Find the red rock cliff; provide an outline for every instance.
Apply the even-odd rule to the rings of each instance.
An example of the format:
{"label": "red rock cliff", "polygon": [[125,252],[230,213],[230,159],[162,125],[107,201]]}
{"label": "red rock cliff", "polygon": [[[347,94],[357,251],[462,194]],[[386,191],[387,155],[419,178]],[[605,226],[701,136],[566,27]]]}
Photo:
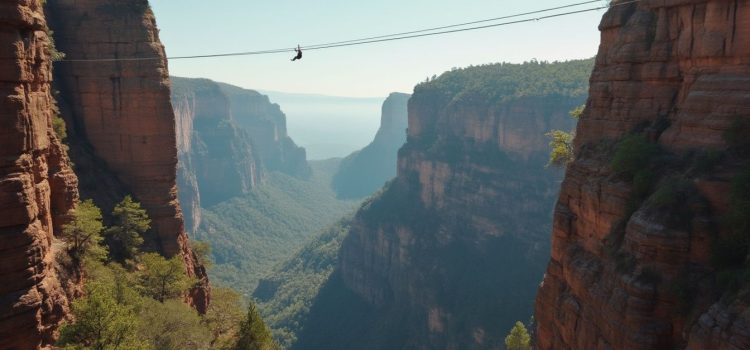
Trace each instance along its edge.
{"label": "red rock cliff", "polygon": [[[737,118],[750,118],[750,1],[738,0],[646,0],[609,9],[600,24],[602,42],[591,79],[590,96],[577,130],[576,159],[568,168],[554,215],[552,257],[536,301],[537,349],[750,349],[750,308],[744,297],[734,298],[709,257],[718,255],[714,248],[727,232],[724,221],[728,208],[730,184],[742,162],[730,154],[724,136]],[[648,165],[656,178],[656,190],[638,202],[637,187],[614,172],[609,146],[631,133],[640,133],[661,148],[661,161]],[[700,174],[692,157],[712,149],[723,156],[712,171]],[[687,199],[667,209],[663,206],[676,182],[685,188],[670,195]]]}
{"label": "red rock cliff", "polygon": [[[194,291],[190,300],[200,310],[204,309],[208,300],[208,283],[204,268],[198,264],[189,246],[177,197],[176,176],[177,156],[174,113],[170,100],[170,85],[164,49],[159,40],[155,19],[146,0],[49,0],[48,10],[58,47],[70,59],[152,58],[137,61],[61,62],[56,68],[55,75],[68,108],[68,119],[79,139],[84,139],[90,152],[107,174],[116,176],[110,182],[122,184],[122,192],[131,193],[147,210],[152,220],[151,236],[145,238],[150,248],[168,256],[182,254],[189,274],[202,280],[201,286]],[[106,212],[111,203],[99,203]],[[111,191],[111,186],[100,190]]]}
{"label": "red rock cliff", "polygon": [[59,246],[55,237],[67,211],[72,208],[78,197],[76,175],[72,172],[66,152],[52,128],[53,106],[50,84],[52,77],[48,32],[40,1],[19,0],[0,2],[0,349],[34,349],[47,346],[52,342],[58,323],[67,315],[69,292],[73,288],[65,280],[64,273],[58,274],[56,256]]}
{"label": "red rock cliff", "polygon": [[[586,81],[594,60],[585,60],[551,64],[531,62],[522,65],[498,64],[468,68],[445,73],[436,80],[418,85],[408,103],[407,143],[398,151],[397,177],[358,211],[341,246],[337,270],[317,299],[324,304],[335,290],[336,320],[317,314],[315,305],[296,346],[301,349],[496,349],[503,348],[503,336],[516,320],[527,319],[532,312],[534,295],[543,272],[548,246],[548,217],[553,205],[561,174],[544,168],[549,148],[544,134],[551,129],[571,129],[574,122],[567,112],[585,101]],[[533,75],[538,85],[526,86],[523,82]],[[316,338],[333,332],[338,335],[329,339]]]}

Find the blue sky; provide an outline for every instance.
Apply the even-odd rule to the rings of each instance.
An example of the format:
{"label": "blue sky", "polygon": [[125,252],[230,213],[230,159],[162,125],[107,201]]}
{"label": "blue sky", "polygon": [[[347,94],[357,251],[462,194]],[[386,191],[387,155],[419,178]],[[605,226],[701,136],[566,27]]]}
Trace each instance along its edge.
{"label": "blue sky", "polygon": [[[359,46],[306,52],[301,62],[290,63],[292,53],[258,56],[170,61],[170,72],[174,75],[189,77],[203,77],[254,89],[323,94],[340,96],[381,97],[393,91],[411,92],[414,85],[425,78],[458,67],[503,61],[520,62],[532,59],[557,60],[592,57],[597,51],[599,40],[598,26],[603,10],[542,21],[454,34]],[[208,1],[202,0],[151,0],[160,30],[161,38],[170,56],[261,50],[289,47],[298,44],[307,45],[401,32],[501,16],[574,3],[583,0],[385,0],[371,1],[349,0],[269,0],[265,1],[231,0]],[[607,1],[579,8],[596,7]]]}

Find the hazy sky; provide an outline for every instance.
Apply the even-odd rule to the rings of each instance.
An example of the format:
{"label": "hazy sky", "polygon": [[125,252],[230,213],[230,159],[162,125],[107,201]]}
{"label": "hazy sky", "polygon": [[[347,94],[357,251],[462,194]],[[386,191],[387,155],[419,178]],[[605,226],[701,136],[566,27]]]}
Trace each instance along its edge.
{"label": "hazy sky", "polygon": [[[174,76],[203,77],[254,89],[326,94],[330,95],[383,97],[394,91],[411,92],[414,85],[426,77],[457,67],[504,61],[519,62],[535,58],[541,60],[556,60],[593,57],[599,44],[598,26],[603,10],[542,21],[432,37],[306,52],[302,61],[293,63],[289,61],[294,53],[257,56],[170,61],[170,71]],[[372,1],[350,0],[217,0],[151,0],[168,55],[185,55],[263,50],[347,40],[478,20],[575,3],[583,0],[384,0]],[[607,2],[602,1],[579,8],[597,7]]]}

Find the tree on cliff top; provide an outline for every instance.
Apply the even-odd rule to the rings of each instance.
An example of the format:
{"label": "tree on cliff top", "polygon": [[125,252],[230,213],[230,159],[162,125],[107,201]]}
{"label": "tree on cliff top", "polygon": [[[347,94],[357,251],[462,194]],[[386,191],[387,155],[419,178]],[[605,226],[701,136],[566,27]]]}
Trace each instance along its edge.
{"label": "tree on cliff top", "polygon": [[119,203],[115,207],[112,213],[115,220],[115,225],[109,228],[106,232],[108,236],[112,237],[115,242],[119,243],[122,250],[122,258],[135,258],[144,240],[142,236],[150,227],[151,222],[145,210],[141,207],[140,203],[133,201],[132,197],[128,195]]}
{"label": "tree on cliff top", "polygon": [[531,341],[530,336],[525,326],[521,321],[517,321],[513,328],[505,339],[505,345],[508,350],[527,350],[531,349]]}

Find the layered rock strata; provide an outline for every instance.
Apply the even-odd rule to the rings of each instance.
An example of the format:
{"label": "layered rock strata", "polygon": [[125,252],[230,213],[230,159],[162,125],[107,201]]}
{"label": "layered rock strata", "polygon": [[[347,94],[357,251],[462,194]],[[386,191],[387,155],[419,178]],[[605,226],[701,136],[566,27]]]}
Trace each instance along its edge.
{"label": "layered rock strata", "polygon": [[262,164],[256,156],[250,138],[245,130],[237,126],[231,112],[229,100],[218,84],[206,79],[190,79],[173,77],[172,103],[176,112],[178,156],[179,161],[178,180],[180,191],[180,201],[183,206],[188,227],[194,232],[200,224],[200,207],[213,205],[239,195],[246,194],[260,183],[262,178]]}
{"label": "layered rock strata", "polygon": [[[159,252],[168,257],[180,254],[184,259],[188,275],[196,278],[201,282],[188,299],[200,311],[204,310],[208,301],[208,283],[204,268],[199,264],[190,248],[184,229],[183,217],[177,198],[176,175],[177,156],[174,112],[170,102],[170,85],[164,49],[159,40],[155,18],[146,0],[119,1],[113,0],[50,0],[47,5],[58,48],[67,55],[67,60],[56,65],[55,78],[68,108],[67,118],[70,126],[77,133],[81,147],[85,147],[91,164],[98,167],[96,173],[103,175],[115,175],[92,183],[90,188],[81,187],[84,194],[89,193],[94,197],[100,192],[113,191],[111,187],[103,188],[100,184],[108,182],[121,185],[118,201],[124,193],[131,193],[146,209],[152,221],[152,228],[146,238],[147,248]],[[114,203],[99,203],[106,213]],[[135,58],[139,60],[108,60]]]}
{"label": "layered rock strata", "polygon": [[56,116],[50,85],[52,79],[51,64],[52,47],[41,1],[18,0],[0,2],[0,283],[0,349],[29,349],[46,348],[53,342],[58,325],[67,315],[69,308],[69,298],[73,297],[77,288],[75,279],[67,280],[75,272],[62,269],[56,258],[62,247],[56,237],[68,211],[73,208],[78,198],[77,179],[71,168],[65,148],[53,128],[53,120]]}
{"label": "layered rock strata", "polygon": [[228,98],[230,105],[230,111],[236,123],[248,132],[256,151],[260,158],[265,168],[271,171],[278,171],[301,178],[308,178],[312,171],[307,163],[305,149],[296,145],[287,132],[287,120],[279,105],[271,102],[268,97],[255,91],[220,83],[221,88]]}
{"label": "layered rock strata", "polygon": [[[585,100],[586,80],[592,64],[590,60],[554,64],[490,65],[449,72],[433,81],[417,86],[408,104],[407,142],[398,152],[398,175],[378,195],[366,202],[356,215],[340,250],[337,270],[320,293],[297,343],[296,348],[361,349],[406,348],[413,349],[502,349],[504,336],[516,320],[526,320],[531,313],[535,290],[543,273],[545,256],[549,250],[546,218],[551,211],[561,173],[545,168],[548,150],[545,133],[552,129],[570,130],[575,122],[567,113]],[[317,305],[340,305],[334,320],[326,317],[324,308]],[[531,76],[538,80],[539,86],[524,86],[520,81]],[[329,334],[336,329],[337,339],[323,339],[315,334]]]}
{"label": "layered rock strata", "polygon": [[[720,262],[734,251],[747,255],[742,239],[726,245],[731,229],[728,217],[741,194],[737,194],[738,174],[747,160],[731,151],[732,133],[745,140],[750,134],[741,127],[750,114],[750,1],[648,0],[631,3],[616,1],[600,22],[601,44],[592,76],[589,101],[577,127],[575,160],[568,168],[554,215],[552,254],[536,303],[536,349],[745,349],[750,347],[750,309],[742,292],[744,281],[734,276],[732,271],[741,271],[745,256],[740,256],[739,265],[728,269]],[[638,134],[660,150],[633,180],[615,170],[617,156],[628,157],[625,139]],[[650,180],[654,187],[647,191]]]}

